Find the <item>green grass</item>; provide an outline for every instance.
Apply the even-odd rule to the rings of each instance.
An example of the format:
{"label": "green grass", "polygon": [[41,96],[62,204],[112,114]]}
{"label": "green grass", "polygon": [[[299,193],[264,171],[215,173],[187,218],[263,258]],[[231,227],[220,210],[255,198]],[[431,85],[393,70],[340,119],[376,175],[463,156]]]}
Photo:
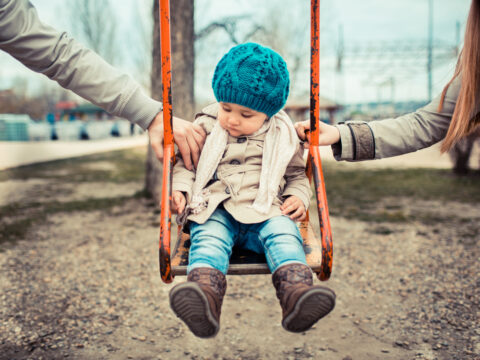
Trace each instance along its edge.
{"label": "green grass", "polygon": [[133,198],[129,196],[121,196],[123,197],[87,199],[79,201],[61,202],[54,201],[42,203],[35,202],[29,203],[15,203],[0,207],[0,236],[0,245],[4,243],[14,243],[20,239],[24,239],[30,228],[35,225],[46,222],[49,216],[59,213],[67,213],[81,211],[105,211],[123,204],[128,200]]}
{"label": "green grass", "polygon": [[[347,163],[327,163],[323,165],[330,215],[377,223],[372,228],[372,232],[386,234],[390,232],[388,223],[400,223],[415,220],[426,224],[451,223],[462,225],[467,220],[453,215],[448,218],[431,209],[431,211],[410,209],[408,213],[396,199],[408,200],[437,200],[446,206],[452,201],[475,204],[480,203],[480,177],[477,173],[469,176],[456,176],[449,170],[425,169],[362,169]],[[0,242],[14,242],[25,237],[31,227],[46,221],[52,214],[80,211],[108,210],[115,206],[120,205],[132,197],[101,198],[64,202],[55,201],[55,196],[58,192],[57,184],[61,182],[77,183],[82,182],[105,182],[105,189],[108,189],[108,183],[144,182],[145,166],[146,151],[137,149],[133,150],[129,149],[64,160],[55,161],[16,168],[0,172],[0,181],[38,178],[52,180],[38,189],[44,200],[9,204],[0,208]],[[477,219],[472,215],[469,233],[478,234]],[[106,167],[93,167],[99,163],[109,163]],[[140,192],[133,197],[144,196],[144,192]]]}
{"label": "green grass", "polygon": [[[86,156],[77,158],[53,161],[19,167],[0,171],[0,181],[13,180],[22,180],[34,178],[55,180],[73,182],[97,182],[101,181],[117,183],[136,181],[142,181],[145,174],[145,165],[146,153],[142,151],[128,149]],[[87,167],[98,162],[107,162],[112,164],[112,169],[92,169]]]}
{"label": "green grass", "polygon": [[[449,170],[427,169],[358,169],[350,170],[346,163],[336,164],[327,163],[324,167],[324,173],[329,209],[332,215],[366,221],[381,222],[403,222],[415,219],[428,223],[440,222],[446,219],[436,215],[434,209],[429,213],[406,214],[399,205],[395,203],[395,199],[428,200],[436,200],[446,204],[451,201],[475,204],[480,202],[480,177],[477,173],[469,176],[456,176]],[[383,200],[383,206],[379,206]]]}
{"label": "green grass", "polygon": [[[48,200],[42,201],[25,201],[21,203],[12,203],[0,208],[0,243],[14,243],[20,239],[24,239],[30,228],[47,220],[49,216],[54,214],[81,211],[107,210],[119,205],[132,198],[145,196],[144,192],[140,192],[132,197],[130,196],[97,198],[74,201],[60,202],[55,200],[55,196],[59,191],[55,185],[61,182],[77,183],[84,182],[105,182],[105,188],[108,192],[108,183],[122,183],[136,181],[143,182],[145,174],[145,164],[146,152],[142,150],[135,150],[129,149],[91,155],[83,157],[47,162],[0,171],[0,181],[12,180],[47,179],[51,181],[38,189],[37,194]],[[104,169],[93,167],[100,162],[110,164]],[[62,193],[69,192],[63,188]]]}
{"label": "green grass", "polygon": [[339,167],[333,163],[323,167],[328,198],[339,197],[343,200],[353,199],[359,201],[368,203],[377,201],[385,196],[392,197],[408,197],[427,200],[457,201],[461,202],[476,203],[480,202],[480,176],[476,174],[469,176],[455,176],[451,170],[427,169],[406,169],[348,170],[348,164],[343,164]]}

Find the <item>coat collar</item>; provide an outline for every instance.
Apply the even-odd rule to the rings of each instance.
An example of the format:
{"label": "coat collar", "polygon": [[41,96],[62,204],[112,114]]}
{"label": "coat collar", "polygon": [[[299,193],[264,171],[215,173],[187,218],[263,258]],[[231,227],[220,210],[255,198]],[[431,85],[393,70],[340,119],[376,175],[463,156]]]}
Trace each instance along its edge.
{"label": "coat collar", "polygon": [[[217,102],[214,103],[210,104],[202,109],[201,112],[196,114],[195,119],[196,119],[201,116],[206,116],[214,119],[217,120],[219,108],[220,104]],[[270,126],[271,122],[271,121],[267,120],[268,125],[263,128],[260,132],[245,137],[256,139],[259,138],[264,138],[264,137]]]}
{"label": "coat collar", "polygon": [[217,102],[210,104],[202,109],[201,112],[196,114],[195,119],[196,119],[201,116],[206,116],[211,117],[216,119],[218,115],[219,107],[219,103]]}

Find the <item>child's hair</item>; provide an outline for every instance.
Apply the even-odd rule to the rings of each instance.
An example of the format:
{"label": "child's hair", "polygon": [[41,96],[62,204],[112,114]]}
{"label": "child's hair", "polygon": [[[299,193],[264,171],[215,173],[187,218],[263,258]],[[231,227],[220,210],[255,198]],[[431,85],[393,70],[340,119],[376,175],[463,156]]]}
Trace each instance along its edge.
{"label": "child's hair", "polygon": [[289,93],[289,75],[286,64],[280,55],[274,51],[255,43],[246,43],[234,47],[226,54],[222,58],[216,66],[212,82],[213,91],[218,102],[225,102],[238,104],[266,114],[269,118],[280,111],[285,104]]}
{"label": "child's hair", "polygon": [[463,49],[459,57],[454,75],[451,80],[445,87],[442,94],[438,110],[440,112],[443,106],[447,90],[455,78],[461,75],[461,86],[452,119],[444,141],[441,147],[442,152],[448,151],[463,137],[473,132],[480,123],[480,117],[473,113],[476,106],[479,100],[478,96],[480,76],[480,0],[472,0],[471,6],[467,22]]}

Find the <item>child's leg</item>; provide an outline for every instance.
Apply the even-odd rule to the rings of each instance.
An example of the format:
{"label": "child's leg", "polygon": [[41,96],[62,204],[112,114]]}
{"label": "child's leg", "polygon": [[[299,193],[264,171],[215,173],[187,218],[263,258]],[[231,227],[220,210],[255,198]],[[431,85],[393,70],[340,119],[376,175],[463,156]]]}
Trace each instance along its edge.
{"label": "child's leg", "polygon": [[258,238],[260,242],[259,246],[261,247],[265,254],[268,266],[273,274],[280,266],[290,264],[300,264],[307,265],[306,259],[303,247],[303,240],[295,222],[286,216],[277,216],[263,222],[255,225],[251,229],[258,233]]}
{"label": "child's leg", "polygon": [[230,230],[235,223],[229,214],[221,209],[217,209],[205,224],[193,224],[190,229],[191,241],[187,282],[179,284],[172,288],[170,292],[170,305],[178,317],[182,319],[196,336],[206,338],[215,336],[219,330],[219,323],[223,299],[226,289],[226,280],[225,275],[228,269],[229,260],[233,246],[234,232]]}
{"label": "child's leg", "polygon": [[268,264],[272,273],[272,278],[282,309],[283,314],[282,325],[287,331],[300,332],[307,330],[320,319],[325,316],[335,307],[335,293],[327,287],[313,286],[312,270],[307,266],[303,246],[303,241],[296,225],[292,220],[285,216],[279,216],[270,219],[261,224],[258,229],[259,239],[263,244]]}
{"label": "child's leg", "polygon": [[189,256],[189,263],[187,273],[190,273],[193,269],[201,267],[207,267],[214,268],[225,274],[227,273],[235,236],[238,232],[238,224],[228,212],[223,209],[217,209],[204,224],[192,223],[190,229],[190,240],[191,242]]}

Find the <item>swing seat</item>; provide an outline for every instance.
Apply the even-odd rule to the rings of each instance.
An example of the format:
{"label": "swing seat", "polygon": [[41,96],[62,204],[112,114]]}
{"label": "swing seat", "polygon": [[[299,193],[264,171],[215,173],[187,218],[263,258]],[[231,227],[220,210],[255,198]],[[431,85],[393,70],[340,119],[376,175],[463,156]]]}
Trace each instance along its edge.
{"label": "swing seat", "polygon": [[[266,262],[265,256],[251,251],[234,247],[228,271],[228,275],[268,274],[271,273]],[[297,223],[301,235],[303,239],[303,246],[308,264],[317,275],[321,273],[322,251],[322,247],[321,243],[315,234],[311,224],[308,220]],[[175,245],[171,260],[172,268],[173,275],[187,275],[187,270],[190,242],[190,237],[188,233],[181,232]]]}

